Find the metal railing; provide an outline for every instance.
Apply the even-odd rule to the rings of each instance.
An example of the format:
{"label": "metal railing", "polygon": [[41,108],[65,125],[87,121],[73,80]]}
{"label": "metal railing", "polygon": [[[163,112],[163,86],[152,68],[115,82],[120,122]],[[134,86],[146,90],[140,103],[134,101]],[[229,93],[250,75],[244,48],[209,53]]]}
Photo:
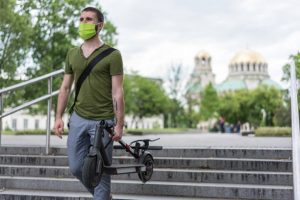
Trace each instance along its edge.
{"label": "metal railing", "polygon": [[292,148],[293,154],[292,152],[293,160],[293,182],[294,200],[300,200],[300,151],[299,153],[300,148],[299,144],[300,144],[299,128],[299,124],[298,103],[297,95],[298,91],[298,85],[296,77],[296,70],[294,61],[292,61],[290,65],[290,70],[291,78],[290,85],[291,83],[290,90],[291,102],[292,132]]}
{"label": "metal railing", "polygon": [[[61,69],[45,75],[26,81],[6,88],[0,89],[0,147],[2,142],[1,140],[2,138],[2,118],[3,118],[16,112],[26,108],[39,102],[46,100],[48,100],[47,111],[47,123],[46,130],[47,128],[46,139],[46,154],[49,154],[50,144],[51,127],[50,121],[51,123],[52,98],[52,97],[58,95],[59,91],[58,90],[53,92],[52,90],[53,86],[52,87],[53,77],[54,77],[58,75],[63,74],[64,70],[62,69]],[[3,98],[6,93],[10,92],[41,81],[47,79],[48,81],[48,94],[45,95],[28,102],[25,103],[19,106],[13,108],[6,112],[4,112],[3,103]]]}

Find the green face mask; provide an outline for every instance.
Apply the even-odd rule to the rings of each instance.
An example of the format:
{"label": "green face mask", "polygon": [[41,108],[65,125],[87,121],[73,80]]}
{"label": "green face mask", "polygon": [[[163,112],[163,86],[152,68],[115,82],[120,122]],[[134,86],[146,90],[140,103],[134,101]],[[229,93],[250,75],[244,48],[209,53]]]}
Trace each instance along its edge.
{"label": "green face mask", "polygon": [[96,35],[97,31],[96,33],[96,26],[95,24],[85,23],[80,23],[79,28],[79,34],[80,38],[84,39],[82,40],[87,40],[91,38]]}

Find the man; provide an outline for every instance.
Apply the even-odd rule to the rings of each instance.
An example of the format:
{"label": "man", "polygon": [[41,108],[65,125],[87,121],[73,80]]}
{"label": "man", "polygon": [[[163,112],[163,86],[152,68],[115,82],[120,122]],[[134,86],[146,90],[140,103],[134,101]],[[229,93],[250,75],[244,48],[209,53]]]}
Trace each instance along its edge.
{"label": "man", "polygon": [[[106,131],[103,140],[105,144],[112,139],[114,141],[119,141],[122,136],[124,121],[123,77],[123,67],[121,55],[119,51],[115,50],[107,56],[97,63],[87,78],[83,82],[74,107],[74,111],[70,117],[69,126],[69,132],[67,144],[69,165],[71,173],[82,182],[82,168],[84,160],[88,152],[89,147],[93,142],[96,126],[100,120],[106,120],[115,124],[114,131],[114,135],[111,139]],[[66,107],[73,80],[77,83],[78,78],[91,60],[110,47],[101,41],[98,35],[104,24],[103,14],[97,9],[92,7],[88,7],[83,9],[80,16],[79,35],[84,41],[80,47],[76,47],[69,50],[66,60],[65,73],[58,97],[57,110],[54,127],[55,133],[58,137],[62,138],[64,124],[62,117],[64,111]],[[101,181],[97,187],[93,188],[87,188],[93,195],[95,200],[106,200],[110,199],[110,176],[103,175]],[[112,142],[105,150],[112,160]]]}

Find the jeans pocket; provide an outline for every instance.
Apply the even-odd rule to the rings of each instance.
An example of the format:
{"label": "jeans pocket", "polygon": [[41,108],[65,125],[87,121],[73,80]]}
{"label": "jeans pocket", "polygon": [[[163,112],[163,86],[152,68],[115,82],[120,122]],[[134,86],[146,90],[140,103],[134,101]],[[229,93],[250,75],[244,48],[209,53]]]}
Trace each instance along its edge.
{"label": "jeans pocket", "polygon": [[74,117],[74,113],[76,112],[72,112],[68,119],[67,126],[70,131],[70,127],[73,117]]}

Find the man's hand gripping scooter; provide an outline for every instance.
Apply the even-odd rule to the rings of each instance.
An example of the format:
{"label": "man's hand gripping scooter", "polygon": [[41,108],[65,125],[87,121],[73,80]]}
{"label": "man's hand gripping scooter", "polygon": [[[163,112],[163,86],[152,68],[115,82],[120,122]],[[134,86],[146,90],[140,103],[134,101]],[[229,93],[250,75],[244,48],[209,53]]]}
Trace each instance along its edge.
{"label": "man's hand gripping scooter", "polygon": [[149,146],[149,143],[156,141],[160,138],[154,140],[146,139],[138,140],[134,141],[129,144],[126,143],[122,140],[118,141],[120,145],[114,147],[114,149],[124,149],[135,158],[135,164],[128,164],[112,165],[110,160],[107,155],[105,150],[109,143],[105,145],[103,143],[104,130],[108,131],[111,136],[113,136],[113,123],[110,124],[103,120],[97,125],[94,140],[94,144],[90,147],[89,152],[86,158],[85,157],[82,173],[83,184],[87,187],[90,188],[96,187],[99,183],[101,179],[103,173],[113,175],[120,174],[137,173],[140,180],[144,183],[150,180],[153,174],[154,162],[153,156],[146,150],[163,150],[162,146]]}

